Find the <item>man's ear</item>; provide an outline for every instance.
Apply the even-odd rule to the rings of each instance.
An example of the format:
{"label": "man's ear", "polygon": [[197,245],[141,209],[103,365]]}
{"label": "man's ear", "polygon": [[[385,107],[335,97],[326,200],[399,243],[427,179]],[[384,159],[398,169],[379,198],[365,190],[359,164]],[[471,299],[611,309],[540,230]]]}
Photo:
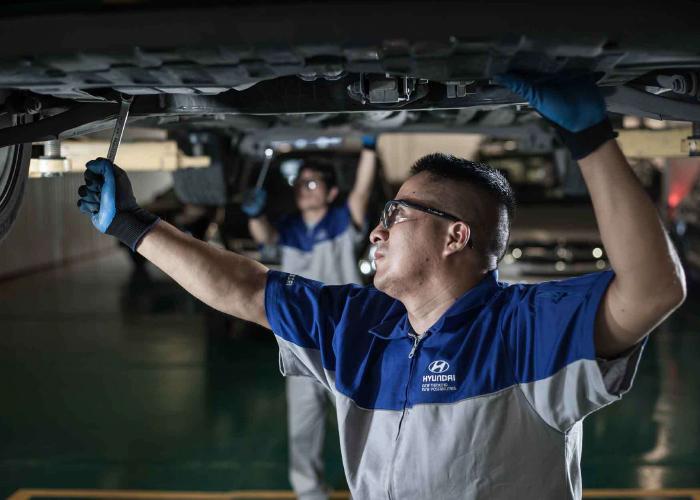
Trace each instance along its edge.
{"label": "man's ear", "polygon": [[328,192],[326,199],[328,204],[333,203],[333,202],[339,194],[339,190],[337,186],[333,186]]}
{"label": "man's ear", "polygon": [[448,229],[447,242],[444,253],[445,255],[449,255],[461,251],[467,246],[471,236],[471,229],[469,225],[462,221],[458,221],[451,224]]}

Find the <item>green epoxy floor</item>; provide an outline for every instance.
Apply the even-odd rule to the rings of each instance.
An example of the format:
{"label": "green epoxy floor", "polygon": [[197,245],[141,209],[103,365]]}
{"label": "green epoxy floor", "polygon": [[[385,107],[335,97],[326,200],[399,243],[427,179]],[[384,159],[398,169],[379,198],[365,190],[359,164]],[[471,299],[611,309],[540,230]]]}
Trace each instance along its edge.
{"label": "green epoxy floor", "polygon": [[[151,270],[151,280],[132,274],[127,254],[118,251],[106,257],[61,269],[0,283],[0,495],[4,497],[21,488],[77,488],[218,491],[253,489],[287,489],[284,382],[278,371],[276,343],[269,332],[230,322],[202,306],[163,276]],[[700,480],[700,300],[691,297],[681,311],[654,334],[642,361],[634,389],[621,401],[586,419],[583,466],[585,488],[699,488]],[[334,421],[329,417],[330,432],[326,445],[329,483],[337,489],[345,489]]]}

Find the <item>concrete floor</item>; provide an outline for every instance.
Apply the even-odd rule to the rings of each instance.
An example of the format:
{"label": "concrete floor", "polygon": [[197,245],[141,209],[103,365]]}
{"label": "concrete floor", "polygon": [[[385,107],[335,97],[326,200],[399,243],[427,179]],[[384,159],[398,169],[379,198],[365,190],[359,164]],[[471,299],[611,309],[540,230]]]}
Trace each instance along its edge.
{"label": "concrete floor", "polygon": [[[0,283],[0,495],[4,497],[21,488],[83,488],[212,491],[289,488],[286,476],[286,448],[284,382],[278,371],[276,345],[270,333],[231,322],[201,305],[160,274],[150,269],[151,279],[131,272],[131,263],[123,251],[77,265]],[[641,364],[634,389],[621,401],[588,418],[585,424],[583,468],[585,488],[700,488],[700,300],[692,296],[682,310],[654,334]],[[345,489],[334,424],[330,417],[331,433],[326,443],[329,482],[336,488]]]}

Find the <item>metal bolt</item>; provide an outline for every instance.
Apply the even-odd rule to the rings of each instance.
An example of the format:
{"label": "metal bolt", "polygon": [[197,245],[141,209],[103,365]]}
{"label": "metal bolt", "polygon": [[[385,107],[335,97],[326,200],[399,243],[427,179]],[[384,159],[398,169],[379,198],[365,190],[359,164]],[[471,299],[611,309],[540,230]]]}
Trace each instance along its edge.
{"label": "metal bolt", "polygon": [[39,177],[54,177],[61,176],[66,172],[70,172],[70,161],[61,156],[61,144],[59,140],[52,140],[44,142],[44,155],[39,157],[36,171]]}
{"label": "metal bolt", "polygon": [[57,159],[61,158],[61,145],[59,140],[51,140],[44,143],[44,157],[47,158]]}
{"label": "metal bolt", "polygon": [[698,92],[698,76],[694,73],[680,73],[682,74],[664,75],[658,75],[657,80],[658,84],[663,88],[669,89],[678,94],[685,95],[696,95]]}
{"label": "metal bolt", "polygon": [[686,80],[683,76],[679,75],[674,75],[671,79],[672,90],[677,93],[683,94],[687,94],[687,84]]}

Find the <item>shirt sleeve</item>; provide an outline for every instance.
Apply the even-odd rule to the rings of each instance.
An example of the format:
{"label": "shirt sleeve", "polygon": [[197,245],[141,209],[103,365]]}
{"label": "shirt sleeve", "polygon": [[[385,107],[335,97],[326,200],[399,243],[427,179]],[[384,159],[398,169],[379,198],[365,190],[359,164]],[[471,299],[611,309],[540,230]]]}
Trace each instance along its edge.
{"label": "shirt sleeve", "polygon": [[265,294],[266,316],[278,343],[280,351],[280,370],[284,376],[309,376],[315,378],[332,391],[332,385],[327,376],[328,371],[334,371],[336,358],[333,349],[333,338],[337,321],[340,317],[350,294],[356,287],[352,285],[342,286],[327,286],[320,282],[281,272],[269,271]]}
{"label": "shirt sleeve", "polygon": [[551,426],[563,432],[592,412],[619,399],[631,386],[645,341],[614,359],[606,360],[595,357],[594,333],[597,310],[614,274],[611,270],[559,281],[547,282],[536,285],[514,287],[510,311],[502,326],[504,340],[517,382],[532,408]]}

